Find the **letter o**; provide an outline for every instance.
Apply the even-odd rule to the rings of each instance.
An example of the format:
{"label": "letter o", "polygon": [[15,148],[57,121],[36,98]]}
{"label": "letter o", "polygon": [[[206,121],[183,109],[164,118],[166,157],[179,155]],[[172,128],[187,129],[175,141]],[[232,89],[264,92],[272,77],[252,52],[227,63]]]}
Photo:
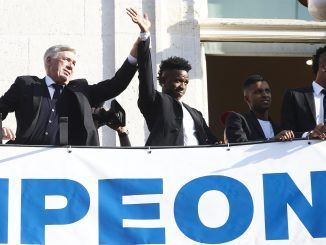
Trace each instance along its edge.
{"label": "letter o", "polygon": [[[250,224],[253,216],[253,201],[249,191],[242,183],[235,179],[224,176],[205,176],[192,180],[181,188],[176,197],[174,205],[174,214],[177,225],[179,228],[186,236],[195,241],[210,244],[216,244],[231,241],[242,235],[246,231]],[[230,208],[228,220],[221,227],[213,228],[205,226],[201,221],[198,214],[198,203],[201,196],[206,192],[213,190],[220,191],[227,197]]]}

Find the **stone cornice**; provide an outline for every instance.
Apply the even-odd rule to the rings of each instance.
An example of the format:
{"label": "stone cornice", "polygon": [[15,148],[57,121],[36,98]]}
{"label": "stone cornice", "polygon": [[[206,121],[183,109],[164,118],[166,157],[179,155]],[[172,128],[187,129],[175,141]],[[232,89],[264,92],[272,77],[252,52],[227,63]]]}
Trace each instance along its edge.
{"label": "stone cornice", "polygon": [[240,19],[209,18],[199,22],[200,30],[200,40],[203,42],[230,41],[235,42],[287,42],[292,43],[296,42],[305,43],[326,43],[326,22],[306,21],[302,20],[284,19]]}

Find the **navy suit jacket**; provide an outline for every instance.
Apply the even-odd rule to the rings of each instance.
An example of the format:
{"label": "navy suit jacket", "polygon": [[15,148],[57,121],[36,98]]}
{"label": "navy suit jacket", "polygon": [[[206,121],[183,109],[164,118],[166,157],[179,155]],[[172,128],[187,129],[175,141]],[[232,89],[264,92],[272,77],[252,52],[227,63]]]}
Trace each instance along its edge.
{"label": "navy suit jacket", "polygon": [[[68,117],[68,144],[75,145],[86,145],[95,146],[99,145],[98,135],[92,117],[91,107],[95,106],[102,102],[112,98],[121,93],[129,84],[136,71],[137,67],[132,65],[126,60],[120,69],[116,73],[114,77],[93,85],[89,85],[86,79],[71,80],[65,88],[60,98],[61,103],[60,107],[63,115]],[[15,112],[17,124],[16,139],[13,143],[20,144],[34,144],[29,139],[37,122],[44,94],[44,90],[46,87],[45,80],[34,76],[19,76],[6,93],[0,99],[0,111],[4,120],[9,112]]]}
{"label": "navy suit jacket", "polygon": [[291,89],[287,90],[284,96],[283,100],[281,118],[281,125],[283,129],[288,129],[292,130],[301,134],[313,130],[316,125],[316,113],[314,99],[313,89],[312,85],[303,88]]}
{"label": "navy suit jacket", "polygon": [[[267,140],[255,114],[251,111],[241,114],[234,112],[230,113],[226,120],[226,136],[229,143],[235,143],[251,141]],[[271,122],[274,133],[274,135],[278,134],[281,130],[279,126],[270,119],[268,120]]]}

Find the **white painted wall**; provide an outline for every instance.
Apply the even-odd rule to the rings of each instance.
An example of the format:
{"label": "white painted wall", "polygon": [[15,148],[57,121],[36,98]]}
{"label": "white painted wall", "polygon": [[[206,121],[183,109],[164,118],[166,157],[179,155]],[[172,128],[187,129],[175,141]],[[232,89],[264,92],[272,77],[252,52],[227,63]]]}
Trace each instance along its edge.
{"label": "white painted wall", "polygon": [[[198,18],[207,16],[207,2],[202,0],[64,0],[0,0],[0,65],[1,69],[0,84],[0,94],[4,93],[19,75],[36,75],[43,78],[44,74],[42,57],[45,50],[50,46],[61,43],[71,45],[77,49],[78,55],[75,78],[87,78],[90,83],[96,83],[106,78],[113,76],[129,53],[132,45],[138,34],[138,27],[131,22],[125,11],[126,7],[133,7],[141,11],[148,12],[153,24],[152,31],[153,62],[158,65],[161,60],[173,55],[181,56],[189,60],[194,69],[190,72],[191,81],[185,101],[200,110],[207,116],[207,100],[206,81],[202,81],[201,50],[200,48]],[[148,134],[143,118],[137,107],[138,87],[138,75],[136,75],[128,88],[119,96],[118,100],[127,111],[127,121],[132,145],[143,146]],[[105,129],[101,137],[104,145],[119,145],[112,131]],[[15,120],[13,114],[3,122],[5,126],[15,128]]]}

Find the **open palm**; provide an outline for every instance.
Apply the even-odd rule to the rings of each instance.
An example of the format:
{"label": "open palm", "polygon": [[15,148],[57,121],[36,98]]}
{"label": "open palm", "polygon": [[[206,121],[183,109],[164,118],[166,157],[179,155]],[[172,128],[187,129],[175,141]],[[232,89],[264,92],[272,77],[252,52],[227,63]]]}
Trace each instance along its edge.
{"label": "open palm", "polygon": [[137,13],[137,11],[132,8],[127,8],[127,13],[131,18],[134,23],[138,24],[141,30],[141,32],[149,32],[150,26],[151,28],[151,23],[149,19],[147,14],[145,12],[144,16],[141,15]]}

